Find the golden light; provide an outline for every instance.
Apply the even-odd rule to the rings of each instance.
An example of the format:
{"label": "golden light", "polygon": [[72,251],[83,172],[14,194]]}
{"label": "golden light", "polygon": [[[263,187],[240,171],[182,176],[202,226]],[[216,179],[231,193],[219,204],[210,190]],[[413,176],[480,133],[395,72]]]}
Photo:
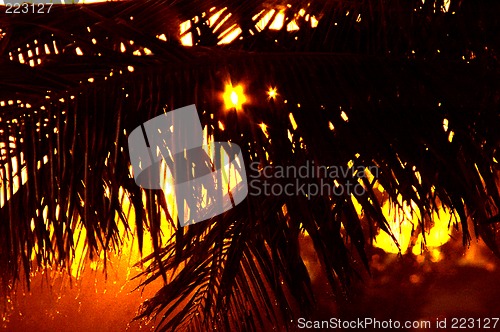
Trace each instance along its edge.
{"label": "golden light", "polygon": [[[275,10],[273,9],[268,12],[257,22],[255,26],[256,28],[259,32],[265,29],[265,27],[266,27],[273,16],[275,12]],[[254,16],[254,20],[261,14],[259,13],[258,15]]]}
{"label": "golden light", "polygon": [[452,131],[451,130],[448,137],[448,141],[451,143],[453,139],[454,135],[454,132]]}
{"label": "golden light", "polygon": [[[209,27],[214,27],[215,23],[217,23],[221,15],[227,8],[226,6],[225,8],[223,8],[211,16],[210,17],[208,20]],[[215,10],[215,7],[214,8]],[[215,30],[214,31],[215,33]]]}
{"label": "golden light", "polygon": [[244,93],[243,87],[242,85],[238,85],[233,87],[232,84],[227,84],[225,88],[225,91],[223,95],[223,98],[226,109],[236,108],[234,109],[238,110],[242,110],[242,106],[247,100],[247,99]]}
{"label": "golden light", "polygon": [[347,122],[348,122],[348,118],[347,114],[343,111],[342,110],[341,115],[342,119]]}
{"label": "golden light", "polygon": [[242,29],[239,27],[238,27],[235,25],[231,26],[231,27],[221,34],[222,38],[217,44],[219,45],[224,44],[228,44],[232,42],[234,40],[242,33]]}
{"label": "golden light", "polygon": [[296,130],[298,126],[296,122],[292,113],[290,113],[289,116],[290,121],[292,125],[293,130]]}
{"label": "golden light", "polygon": [[191,28],[191,22],[192,21],[188,20],[180,24],[180,31],[181,41],[182,45],[187,46],[193,46],[193,42],[192,33],[188,32]]}
{"label": "golden light", "polygon": [[317,27],[319,22],[318,21],[315,17],[316,16],[311,16],[311,26],[312,28],[316,28]]}
{"label": "golden light", "polygon": [[270,30],[281,30],[284,24],[285,16],[284,11],[280,11],[276,16],[275,19],[269,27]]}
{"label": "golden light", "polygon": [[269,89],[267,93],[269,97],[269,99],[272,99],[276,98],[278,94],[277,93],[277,89],[274,87],[269,88]]}
{"label": "golden light", "polygon": [[[454,225],[460,222],[458,217],[438,201],[438,205],[431,215],[432,221],[432,227],[425,231],[425,241],[423,235],[419,234],[416,238],[412,238],[412,234],[420,221],[420,210],[417,205],[412,199],[409,203],[403,200],[402,195],[397,195],[397,202],[385,201],[382,206],[382,212],[389,224],[389,228],[399,244],[400,248],[398,248],[391,236],[381,230],[375,237],[373,246],[384,250],[385,252],[394,254],[410,252],[417,257],[422,257],[427,251],[430,255],[431,261],[438,262],[443,258],[440,247],[446,243],[451,239],[449,225],[450,222]],[[363,214],[362,207],[356,199],[352,197],[354,207],[360,218]],[[383,194],[386,190],[376,181],[374,188]],[[374,180],[374,175],[366,169],[366,176],[369,181]],[[414,169],[414,171],[420,181],[420,173]]]}
{"label": "golden light", "polygon": [[287,31],[295,31],[300,29],[300,28],[296,22],[294,18],[293,20],[288,23],[287,27]]}
{"label": "golden light", "polygon": [[[448,224],[451,219],[453,224],[459,223],[457,217],[449,210],[440,205],[432,214],[433,225],[430,230],[426,231],[425,240],[422,234],[419,234],[414,244],[411,244],[411,234],[415,227],[419,222],[418,216],[420,213],[418,208],[412,200],[409,205],[401,201],[401,196],[398,196],[398,201],[403,208],[399,208],[387,201],[383,204],[382,211],[388,221],[392,232],[400,245],[401,253],[404,254],[410,250],[416,256],[423,255],[425,251],[421,250],[424,246],[431,255],[431,259],[434,263],[442,259],[440,247],[446,243],[451,239]],[[381,231],[375,238],[374,246],[383,249],[385,252],[397,254],[399,250],[392,239],[387,233]]]}
{"label": "golden light", "polygon": [[267,125],[264,123],[263,123],[259,124],[259,125],[264,134],[266,138],[269,138],[269,135],[267,129]]}
{"label": "golden light", "polygon": [[218,121],[219,129],[223,131],[225,130],[225,128],[222,122],[220,121]]}

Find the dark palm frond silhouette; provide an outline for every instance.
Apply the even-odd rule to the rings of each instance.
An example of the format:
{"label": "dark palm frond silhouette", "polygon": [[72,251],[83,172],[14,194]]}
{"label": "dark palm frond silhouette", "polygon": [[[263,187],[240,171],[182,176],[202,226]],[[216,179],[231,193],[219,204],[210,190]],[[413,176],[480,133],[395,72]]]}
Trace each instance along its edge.
{"label": "dark palm frond silhouette", "polygon": [[[458,216],[465,245],[471,239],[470,221],[476,234],[498,255],[500,129],[499,42],[497,14],[500,6],[496,1],[439,0],[279,1],[161,1],[157,0],[53,7],[50,15],[0,14],[0,146],[1,150],[0,267],[5,292],[36,267],[55,266],[68,269],[74,253],[73,232],[83,226],[90,259],[120,245],[119,224],[135,230],[141,248],[145,229],[151,232],[154,253],[143,260],[148,263],[145,285],[159,277],[169,281],[143,306],[140,316],[156,317],[162,330],[179,328],[236,330],[259,330],[271,326],[290,327],[298,315],[307,316],[314,307],[315,296],[300,246],[312,245],[338,302],[348,296],[350,281],[370,266],[365,248],[379,229],[391,233],[381,208],[383,198],[372,188],[379,182],[392,202],[415,202],[419,212],[418,233],[432,225],[432,212],[442,205]],[[244,148],[245,164],[303,165],[308,160],[320,165],[378,166],[378,179],[362,179],[367,191],[354,198],[363,208],[363,217],[358,216],[353,198],[347,195],[288,196],[250,196],[235,208],[211,220],[181,229],[171,217],[162,192],[137,188],[129,171],[127,133],[157,114],[195,103],[202,122],[219,142],[229,140]],[[227,82],[244,83],[249,101],[240,112],[226,110],[219,96]],[[160,216],[165,214],[176,231],[170,240],[161,242]],[[192,23],[183,36],[191,33],[194,47],[185,47],[180,44],[179,25],[188,20]],[[121,187],[134,206],[135,215],[130,219],[122,204]],[[230,44],[218,44],[223,37],[240,27],[242,33]],[[280,30],[269,28],[278,14],[285,16]],[[255,26],[272,8],[274,13],[264,26]],[[270,99],[265,92],[276,86],[279,95]],[[209,23],[209,16],[225,8],[217,20]],[[310,242],[301,241],[303,232],[309,233]],[[449,131],[442,130],[444,119],[449,122]],[[299,28],[287,30],[292,21]],[[289,121],[292,112],[296,128]],[[259,125],[266,124],[266,134]]]}

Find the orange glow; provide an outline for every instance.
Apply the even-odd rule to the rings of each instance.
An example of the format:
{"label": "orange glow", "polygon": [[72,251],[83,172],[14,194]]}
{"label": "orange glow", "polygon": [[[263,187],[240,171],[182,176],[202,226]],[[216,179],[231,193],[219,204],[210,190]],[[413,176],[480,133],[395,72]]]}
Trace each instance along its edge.
{"label": "orange glow", "polygon": [[234,108],[237,110],[241,110],[243,105],[247,100],[247,99],[244,93],[243,87],[242,85],[238,85],[234,87],[233,88],[232,84],[227,84],[225,88],[225,91],[223,95],[223,98],[226,109],[230,109]]}

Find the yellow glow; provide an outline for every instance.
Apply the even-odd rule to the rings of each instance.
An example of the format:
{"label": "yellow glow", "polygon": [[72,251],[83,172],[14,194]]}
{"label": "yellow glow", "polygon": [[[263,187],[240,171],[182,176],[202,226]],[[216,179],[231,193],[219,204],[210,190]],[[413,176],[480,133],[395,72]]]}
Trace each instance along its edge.
{"label": "yellow glow", "polygon": [[443,256],[438,248],[434,248],[430,250],[431,257],[431,261],[434,262],[440,262],[438,261],[442,260]]}
{"label": "yellow glow", "polygon": [[[85,242],[86,236],[86,227],[79,227],[73,234],[73,240],[75,244],[74,255],[71,263],[70,272],[74,278],[78,278],[80,274],[83,267],[84,260],[86,256],[87,251],[87,247]],[[81,223],[80,219],[78,219],[78,223]]]}
{"label": "yellow glow", "polygon": [[[214,33],[218,31],[217,30],[233,15],[231,13],[227,13],[224,17],[224,18],[220,20],[218,24],[217,24],[213,30]],[[225,11],[227,8],[228,7],[224,7],[223,10]]]}
{"label": "yellow glow", "polygon": [[182,45],[187,46],[192,46],[193,44],[192,33],[190,32],[186,32],[191,28],[191,24],[190,20],[188,20],[180,24],[180,37]]}
{"label": "yellow glow", "polygon": [[268,93],[269,99],[273,99],[277,97],[278,93],[277,95],[277,89],[272,87],[270,89],[269,87]]}
{"label": "yellow glow", "polygon": [[295,20],[296,19],[292,20],[289,24],[288,22],[287,28],[287,31],[295,31],[300,29]]}
{"label": "yellow glow", "polygon": [[311,16],[311,26],[312,28],[316,28],[318,25],[318,20],[313,16]]}
{"label": "yellow glow", "polygon": [[[411,232],[414,226],[411,219],[406,218],[403,213],[387,201],[382,205],[382,211],[389,223],[390,229],[397,241],[401,249],[401,253],[406,253],[410,242]],[[374,246],[380,248],[389,253],[397,254],[399,251],[391,236],[381,230],[380,233],[375,237]]]}
{"label": "yellow glow", "polygon": [[226,84],[225,91],[223,95],[223,98],[226,109],[236,108],[234,109],[238,110],[242,110],[242,106],[247,100],[247,99],[244,93],[243,87],[242,85],[238,85],[234,87],[230,84]]}
{"label": "yellow glow", "polygon": [[[79,279],[87,266],[92,270],[99,270],[103,269],[104,251],[99,252],[99,258],[90,262],[88,261],[88,250],[86,242],[87,231],[80,218],[76,221],[77,228],[73,234],[73,242],[75,243],[74,254],[71,261],[70,272],[73,278]],[[119,251],[129,253],[130,261],[132,263],[139,261],[141,257],[135,236],[137,235],[134,206],[130,201],[128,196],[121,187],[119,193],[123,211],[128,211],[127,216],[129,223],[129,229],[126,229],[123,223],[117,223],[118,232],[122,243]],[[171,174],[165,163],[160,164],[160,171],[163,175],[161,181],[161,183],[170,215],[175,221],[177,218],[177,211],[175,203],[175,194],[173,188],[173,179]],[[161,213],[161,240],[164,244],[169,240],[173,233],[173,229],[167,221],[165,213]],[[149,230],[145,228],[143,238],[143,258],[153,252],[153,247]],[[52,231],[54,225],[50,224],[46,226]],[[120,219],[117,212],[114,220]],[[145,195],[143,195],[143,202],[145,205]]]}
{"label": "yellow glow", "polygon": [[269,136],[267,129],[267,125],[263,123],[259,124],[260,127],[267,139]]}
{"label": "yellow glow", "polygon": [[188,33],[182,37],[181,36],[181,41],[182,45],[187,46],[193,46],[192,35],[192,33],[190,32]]}
{"label": "yellow glow", "polygon": [[448,127],[449,123],[448,119],[445,118],[443,121],[443,128],[446,133],[448,131]]}
{"label": "yellow glow", "polygon": [[185,32],[191,28],[191,22],[192,21],[188,20],[180,24],[180,33],[181,35],[185,33]]}
{"label": "yellow glow", "polygon": [[242,32],[241,28],[240,27],[234,28],[235,25],[232,26],[222,34],[223,38],[218,42],[218,45],[224,44],[228,44],[237,38]]}
{"label": "yellow glow", "polygon": [[454,132],[452,131],[451,130],[448,137],[448,141],[451,142],[452,142],[454,136]]}
{"label": "yellow glow", "polygon": [[348,118],[347,114],[343,111],[342,110],[341,115],[342,119],[347,122],[348,122]]}
{"label": "yellow glow", "polygon": [[276,16],[274,20],[270,26],[269,25],[269,29],[274,30],[281,30],[283,26],[284,22],[285,16],[283,11],[280,11]]}
{"label": "yellow glow", "polygon": [[215,23],[219,20],[220,16],[226,9],[225,7],[214,14],[208,19],[209,23],[209,27],[213,27]]}
{"label": "yellow glow", "polygon": [[[413,245],[411,242],[411,233],[417,226],[419,222],[419,209],[413,201],[409,205],[402,201],[402,197],[398,195],[398,206],[387,201],[383,204],[382,211],[389,223],[392,232],[400,245],[401,253],[404,254],[410,249],[414,255],[420,255],[424,253],[422,248],[427,247],[432,261],[436,262],[442,259],[439,248],[450,240],[448,225],[450,221],[453,223],[458,223],[457,219],[449,210],[445,210],[442,206],[432,213],[432,220],[433,224],[430,230],[425,232],[425,242],[423,237],[420,233]],[[374,246],[380,248],[389,253],[399,253],[398,249],[389,235],[381,231],[375,238]]]}
{"label": "yellow glow", "polygon": [[255,26],[258,31],[262,31],[267,25],[273,16],[275,12],[274,8],[267,13],[257,22]]}
{"label": "yellow glow", "polygon": [[253,21],[255,21],[262,13],[263,12],[266,10],[262,9],[259,13],[255,14],[252,18]]}
{"label": "yellow glow", "polygon": [[298,126],[296,122],[292,113],[290,113],[289,116],[290,121],[292,125],[292,127],[295,131],[296,130]]}
{"label": "yellow glow", "polygon": [[444,12],[448,12],[449,10],[450,5],[451,1],[449,0],[444,0],[444,4],[442,8]]}
{"label": "yellow glow", "polygon": [[236,92],[234,91],[232,91],[231,94],[230,99],[231,97],[231,102],[233,105],[237,105],[238,103],[238,96]]}

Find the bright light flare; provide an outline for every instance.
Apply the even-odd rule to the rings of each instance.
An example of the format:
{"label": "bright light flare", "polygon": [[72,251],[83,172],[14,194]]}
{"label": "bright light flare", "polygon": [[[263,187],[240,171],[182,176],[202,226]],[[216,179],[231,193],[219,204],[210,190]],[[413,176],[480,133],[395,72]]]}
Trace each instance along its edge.
{"label": "bright light flare", "polygon": [[247,100],[247,99],[244,93],[244,90],[242,85],[238,85],[233,87],[232,84],[227,84],[225,88],[225,91],[223,95],[223,98],[226,109],[236,108],[234,109],[238,110],[242,110],[242,106]]}
{"label": "bright light flare", "polygon": [[259,124],[259,125],[264,134],[266,138],[269,138],[269,134],[267,128],[268,128],[266,124],[264,123],[263,123]]}
{"label": "bright light flare", "polygon": [[275,99],[277,96],[278,95],[277,90],[275,87],[271,87],[271,89],[270,87],[267,93],[269,98],[267,99]]}

